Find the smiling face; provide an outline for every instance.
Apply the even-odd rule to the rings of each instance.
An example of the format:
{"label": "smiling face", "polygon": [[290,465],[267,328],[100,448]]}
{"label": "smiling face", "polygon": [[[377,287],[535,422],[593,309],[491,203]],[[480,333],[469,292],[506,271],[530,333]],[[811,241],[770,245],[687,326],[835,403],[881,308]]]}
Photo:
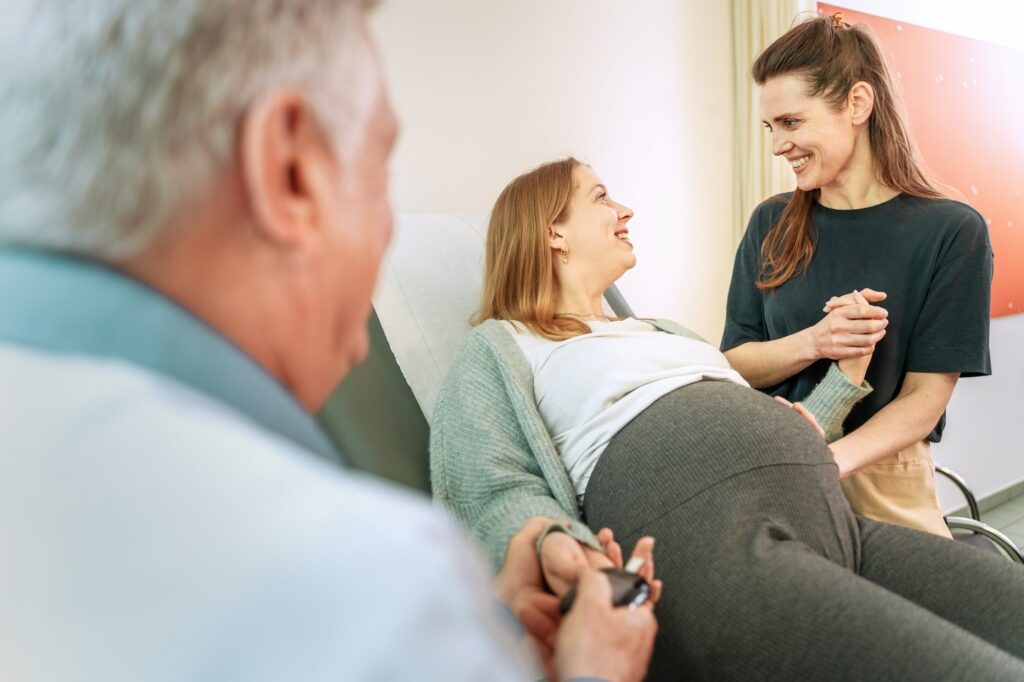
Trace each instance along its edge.
{"label": "smiling face", "polygon": [[603,287],[609,285],[637,263],[627,225],[633,214],[631,209],[612,200],[605,185],[593,170],[580,164],[573,169],[574,187],[567,220],[549,227],[549,242],[556,251],[567,249],[569,263],[561,264],[559,252],[554,255],[563,275],[582,278]]}
{"label": "smiling face", "polygon": [[760,89],[760,100],[762,121],[772,136],[772,154],[785,157],[795,174],[798,187],[804,191],[823,189],[842,184],[853,174],[865,171],[870,172],[870,159],[865,170],[862,155],[855,154],[859,136],[866,131],[861,123],[861,111],[852,104],[837,110],[828,104],[824,98],[808,96],[806,81],[798,75],[790,74],[769,79]]}

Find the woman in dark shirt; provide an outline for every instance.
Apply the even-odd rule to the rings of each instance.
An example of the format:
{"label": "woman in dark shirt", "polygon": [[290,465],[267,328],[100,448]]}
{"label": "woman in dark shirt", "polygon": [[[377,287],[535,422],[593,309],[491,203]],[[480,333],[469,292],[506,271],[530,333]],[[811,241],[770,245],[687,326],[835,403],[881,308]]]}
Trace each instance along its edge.
{"label": "woman in dark shirt", "polygon": [[920,169],[896,104],[893,85],[876,43],[862,27],[846,25],[838,15],[801,22],[773,44],[754,62],[753,77],[761,87],[762,118],[772,135],[773,153],[787,158],[796,176],[797,190],[767,200],[755,210],[738,251],[730,289],[722,349],[733,366],[754,386],[797,403],[820,379],[832,360],[874,353],[866,378],[875,391],[849,414],[843,433],[833,433],[830,447],[841,471],[843,489],[854,511],[860,515],[948,536],[937,499],[928,442],[939,442],[944,424],[944,411],[958,377],[990,374],[988,333],[992,254],[984,219],[969,206],[945,198]]}

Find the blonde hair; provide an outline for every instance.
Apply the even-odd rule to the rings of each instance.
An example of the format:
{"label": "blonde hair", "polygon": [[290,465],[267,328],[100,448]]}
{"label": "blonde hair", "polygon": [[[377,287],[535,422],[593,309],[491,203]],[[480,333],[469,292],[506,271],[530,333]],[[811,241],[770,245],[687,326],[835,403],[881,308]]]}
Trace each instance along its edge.
{"label": "blonde hair", "polygon": [[591,332],[586,324],[574,318],[555,316],[556,284],[554,259],[547,235],[548,226],[564,223],[569,217],[571,200],[575,187],[573,175],[575,168],[584,164],[573,157],[568,158],[544,164],[516,178],[505,187],[496,201],[491,213],[486,240],[486,255],[482,303],[472,322],[478,324],[489,319],[501,319],[523,323],[536,333],[552,340],[562,340]]}

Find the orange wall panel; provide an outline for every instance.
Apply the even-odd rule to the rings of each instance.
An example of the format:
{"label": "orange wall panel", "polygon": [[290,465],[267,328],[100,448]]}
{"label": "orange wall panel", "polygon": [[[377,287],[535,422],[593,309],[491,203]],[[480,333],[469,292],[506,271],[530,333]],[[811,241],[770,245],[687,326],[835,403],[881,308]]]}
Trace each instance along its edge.
{"label": "orange wall panel", "polygon": [[992,317],[1024,312],[1024,51],[820,3],[818,9],[830,14],[840,10],[848,23],[862,22],[870,26],[882,46],[906,108],[910,127],[928,169],[939,182],[954,189],[953,196],[974,206],[987,219],[995,257],[995,274],[992,293]]}

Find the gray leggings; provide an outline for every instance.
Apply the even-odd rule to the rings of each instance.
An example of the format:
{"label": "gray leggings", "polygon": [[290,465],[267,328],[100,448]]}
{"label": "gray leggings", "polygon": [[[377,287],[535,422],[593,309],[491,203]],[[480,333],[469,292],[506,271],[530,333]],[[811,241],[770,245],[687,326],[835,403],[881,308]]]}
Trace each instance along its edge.
{"label": "gray leggings", "polygon": [[642,534],[656,536],[656,571],[666,585],[656,611],[661,625],[648,680],[1024,680],[1024,570],[1019,566],[952,540],[855,517],[840,490],[837,469],[822,439],[794,412],[754,390],[723,382],[706,381],[676,390],[657,401],[614,437],[594,470],[583,503],[590,527],[611,527],[627,550]]}

